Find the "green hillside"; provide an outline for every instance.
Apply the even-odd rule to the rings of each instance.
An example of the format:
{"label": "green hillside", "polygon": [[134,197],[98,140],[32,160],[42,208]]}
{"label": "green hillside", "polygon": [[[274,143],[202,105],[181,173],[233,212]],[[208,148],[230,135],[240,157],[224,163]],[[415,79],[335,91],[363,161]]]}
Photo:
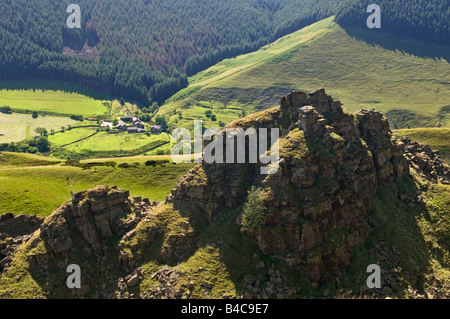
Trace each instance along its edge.
{"label": "green hillside", "polygon": [[[450,126],[444,106],[450,105],[450,63],[444,58],[448,55],[449,47],[436,45],[400,37],[350,28],[344,29],[333,22],[333,16],[286,36],[262,48],[256,52],[224,60],[216,65],[189,78],[190,86],[170,98],[158,113],[170,118],[170,122],[176,126],[191,127],[193,119],[202,118],[210,126],[217,126],[220,121],[227,123],[232,119],[236,119],[260,109],[276,105],[279,97],[295,89],[311,90],[323,87],[335,98],[343,102],[351,112],[364,108],[373,108],[385,112],[393,128],[399,128],[419,126]],[[217,122],[213,123],[205,116],[205,112],[209,107],[216,116]]]}
{"label": "green hillside", "polygon": [[[152,166],[143,165],[148,160],[159,160],[158,158],[144,157],[123,159],[116,162],[118,164],[129,163],[138,163],[136,167],[102,166],[97,166],[87,169],[80,167],[66,166],[61,162],[34,155],[0,152],[0,214],[11,212],[15,214],[34,214],[46,216],[53,212],[58,206],[70,199],[70,191],[79,192],[100,185],[114,185],[130,191],[131,196],[138,196],[147,197],[152,201],[163,201],[180,177],[186,173],[192,166],[191,164],[181,164],[177,165],[167,164]],[[100,165],[111,160],[97,161],[91,162]],[[92,163],[89,161],[81,163]]]}

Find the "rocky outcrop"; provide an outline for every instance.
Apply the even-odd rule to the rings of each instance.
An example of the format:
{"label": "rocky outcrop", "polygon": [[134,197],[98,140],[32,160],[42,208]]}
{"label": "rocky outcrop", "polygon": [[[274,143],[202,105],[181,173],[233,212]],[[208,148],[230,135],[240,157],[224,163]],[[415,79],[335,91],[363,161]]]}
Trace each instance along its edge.
{"label": "rocky outcrop", "polygon": [[[181,293],[172,287],[179,276],[179,271],[164,267],[153,276],[161,282],[159,286],[152,288],[142,295],[136,294],[145,275],[144,270],[140,267],[141,253],[151,250],[150,246],[156,241],[162,241],[162,246],[155,246],[155,254],[164,262],[170,263],[188,257],[187,253],[194,247],[196,233],[188,219],[180,217],[178,225],[171,225],[168,232],[167,216],[163,216],[164,212],[155,213],[158,203],[137,197],[131,197],[129,192],[116,187],[98,186],[92,189],[72,195],[72,199],[59,207],[47,218],[3,216],[0,225],[0,230],[6,230],[6,223],[10,232],[16,228],[11,227],[14,220],[36,220],[32,233],[15,238],[9,237],[4,241],[0,241],[6,248],[1,251],[5,256],[2,267],[5,276],[9,275],[7,267],[15,258],[19,258],[23,264],[27,264],[27,270],[36,278],[37,284],[43,288],[48,297],[59,298],[150,298],[181,297]],[[66,268],[72,264],[79,265],[81,273],[81,288],[67,289],[63,278],[67,278]],[[19,257],[17,253],[18,248],[23,252]]]}
{"label": "rocky outcrop", "polygon": [[[50,296],[64,296],[69,292],[72,297],[83,298],[115,298],[114,287],[118,280],[122,280],[130,287],[139,286],[141,273],[136,269],[117,268],[120,258],[115,244],[111,245],[111,240],[118,241],[132,231],[141,219],[151,212],[153,208],[152,204],[146,199],[130,197],[129,192],[116,187],[99,186],[73,195],[71,200],[62,205],[43,221],[35,232],[24,239],[27,260],[31,272],[40,278],[45,278],[45,287]],[[76,264],[80,266],[82,279],[82,288],[70,290],[61,285],[60,278],[69,264]],[[121,273],[130,274],[124,277],[120,277]]]}
{"label": "rocky outcrop", "polygon": [[407,137],[403,137],[401,141],[405,146],[405,151],[404,155],[410,165],[415,171],[418,174],[423,178],[431,182],[435,183],[439,182],[445,184],[450,184],[450,168],[443,163],[439,155],[439,151],[432,150],[430,146],[422,144],[418,142],[412,141]]}
{"label": "rocky outcrop", "polygon": [[40,228],[41,235],[53,254],[62,254],[72,248],[80,236],[93,255],[98,256],[102,256],[103,252],[102,241],[106,240],[114,235],[119,236],[125,234],[136,222],[126,220],[128,215],[132,214],[132,204],[129,198],[129,192],[115,188],[111,188],[100,186],[88,191],[79,193],[74,195],[72,200],[63,205],[44,221]]}
{"label": "rocky outcrop", "polygon": [[43,217],[32,215],[22,215],[14,216],[12,213],[0,215],[0,275],[11,264],[14,254],[19,248],[21,244],[31,238],[31,234],[38,229],[44,220]]}
{"label": "rocky outcrop", "polygon": [[392,184],[394,178],[401,178],[405,175],[409,174],[409,169],[407,161],[403,156],[405,149],[405,144],[392,136],[387,119],[383,117],[382,113],[371,110],[361,110],[355,114],[361,137],[365,142],[369,150],[372,154],[374,163],[377,171],[378,183]]}
{"label": "rocky outcrop", "polygon": [[363,245],[369,232],[365,214],[369,211],[369,196],[375,193],[380,183],[393,187],[393,180],[408,174],[408,164],[403,155],[405,144],[392,137],[387,120],[380,112],[363,110],[353,115],[345,111],[339,101],[335,101],[322,90],[314,92],[296,91],[282,98],[279,106],[256,115],[231,123],[230,127],[255,128],[267,128],[278,127],[282,133],[280,141],[280,170],[274,175],[259,175],[258,164],[201,164],[192,169],[176,186],[166,201],[182,206],[185,202],[194,203],[213,220],[222,208],[235,208],[243,201],[251,184],[261,188],[266,208],[264,225],[261,231],[254,234],[262,252],[282,258],[290,267],[308,278],[315,288],[325,281],[337,281],[349,264],[351,256],[351,247]]}

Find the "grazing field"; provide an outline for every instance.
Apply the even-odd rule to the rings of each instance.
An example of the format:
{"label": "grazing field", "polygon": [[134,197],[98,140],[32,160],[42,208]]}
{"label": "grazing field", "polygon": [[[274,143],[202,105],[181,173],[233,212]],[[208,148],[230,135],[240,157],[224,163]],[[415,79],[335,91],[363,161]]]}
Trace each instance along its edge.
{"label": "grazing field", "polygon": [[106,101],[96,100],[87,96],[72,92],[57,91],[51,90],[29,89],[25,90],[21,89],[0,89],[0,106],[8,106],[15,110],[24,110],[67,115],[80,115],[87,117],[98,115],[106,115],[108,111],[108,107],[102,103],[106,103]]}
{"label": "grazing field", "polygon": [[80,128],[73,128],[70,130],[66,130],[63,132],[56,133],[52,135],[49,136],[49,140],[53,146],[61,146],[69,144],[77,141],[81,139],[86,138],[93,134],[97,132],[97,129],[94,127],[82,127]]}
{"label": "grazing field", "polygon": [[3,143],[17,142],[26,139],[31,138],[36,135],[35,129],[39,127],[45,127],[50,132],[51,128],[58,132],[61,128],[61,126],[76,125],[81,123],[66,117],[59,117],[47,115],[45,116],[40,116],[36,119],[33,119],[31,114],[18,114],[20,113],[6,114],[0,113],[0,134],[4,134],[0,138],[0,144]]}
{"label": "grazing field", "polygon": [[[159,115],[166,115],[175,126],[188,127],[193,118],[201,118],[206,122],[205,126],[218,126],[205,116],[205,107],[210,108],[220,122],[222,116],[226,124],[230,118],[239,119],[244,111],[248,114],[260,109],[276,105],[279,98],[294,89],[314,90],[320,88],[325,88],[328,94],[344,103],[346,108],[353,112],[363,108],[374,108],[387,114],[393,127],[403,128],[406,124],[412,127],[418,127],[424,123],[428,126],[450,126],[450,119],[447,114],[439,121],[437,113],[450,103],[450,65],[448,57],[449,47],[435,45],[419,41],[364,30],[344,29],[328,18],[284,37],[252,53],[225,60],[189,78],[190,86],[174,95],[159,111]],[[393,110],[399,111],[394,115],[388,112]]]}
{"label": "grazing field", "polygon": [[71,143],[63,148],[67,151],[86,155],[91,158],[113,157],[134,155],[155,149],[159,146],[169,142],[169,136],[164,133],[159,135],[133,134],[124,132],[116,134],[102,131],[86,139],[73,143],[72,142],[95,133],[91,128],[82,128],[62,133],[58,133],[50,137],[50,142],[55,143],[55,146]]}
{"label": "grazing field", "polygon": [[[124,168],[99,166],[88,169],[62,165],[57,162],[49,162],[47,158],[34,155],[6,153],[0,153],[0,214],[11,212],[15,214],[35,214],[45,216],[49,215],[56,208],[71,198],[71,189],[76,193],[100,185],[114,185],[130,191],[131,196],[139,196],[146,197],[153,201],[163,201],[180,177],[186,173],[194,164],[167,164],[152,166],[145,166],[143,162],[137,167]],[[130,158],[128,163],[141,162]]]}
{"label": "grazing field", "polygon": [[441,157],[446,163],[450,165],[450,128],[417,128],[415,129],[407,129],[397,130],[393,131],[393,134],[398,137],[407,136],[412,140],[415,140],[421,143],[429,145],[434,149],[439,150]]}

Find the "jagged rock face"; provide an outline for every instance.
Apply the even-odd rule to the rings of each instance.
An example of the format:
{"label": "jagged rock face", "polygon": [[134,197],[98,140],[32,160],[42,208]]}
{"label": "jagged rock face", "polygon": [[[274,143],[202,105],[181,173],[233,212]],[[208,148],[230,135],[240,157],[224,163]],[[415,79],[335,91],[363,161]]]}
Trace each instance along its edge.
{"label": "jagged rock face", "polygon": [[413,169],[422,177],[431,182],[435,183],[440,182],[444,184],[450,184],[450,168],[444,164],[440,158],[438,151],[432,150],[430,146],[419,143],[411,140],[407,137],[403,137],[401,141],[405,146],[405,157],[408,161]]}
{"label": "jagged rock face", "polygon": [[356,113],[356,117],[358,121],[358,125],[361,135],[367,137],[371,137],[375,136],[380,135],[388,136],[391,132],[389,126],[388,119],[384,118],[382,113],[371,110],[364,110],[364,109]]}
{"label": "jagged rock face", "polygon": [[172,189],[171,194],[167,197],[166,202],[174,202],[180,206],[188,205],[193,203],[206,213],[210,222],[216,217],[221,208],[226,207],[236,207],[240,204],[240,199],[247,194],[249,182],[248,178],[251,174],[248,173],[247,168],[239,165],[230,165],[226,171],[222,165],[198,165],[189,171],[187,175],[180,179],[176,187]]}
{"label": "jagged rock face", "polygon": [[32,233],[38,229],[44,220],[43,217],[28,215],[23,215],[15,216],[10,213],[0,216],[0,276],[5,268],[9,267],[12,261],[14,253],[18,250],[19,246],[30,238]]}
{"label": "jagged rock face", "polygon": [[63,205],[48,218],[45,221],[40,228],[42,236],[46,238],[46,242],[54,254],[61,254],[71,249],[74,245],[73,233],[80,235],[85,242],[91,248],[93,255],[102,256],[102,240],[108,239],[113,235],[119,236],[124,234],[129,226],[124,223],[124,219],[132,212],[132,206],[129,200],[129,192],[115,188],[111,188],[99,186],[89,191],[83,192],[74,195],[72,200]]}
{"label": "jagged rock face", "polygon": [[33,215],[21,215],[15,216],[11,214],[0,215],[0,232],[6,236],[13,237],[30,234],[37,230],[44,220],[44,217]]}
{"label": "jagged rock face", "polygon": [[257,130],[261,127],[278,127],[282,133],[280,141],[280,171],[273,175],[259,175],[259,171],[254,166],[245,164],[201,164],[194,168],[179,182],[166,201],[181,205],[187,202],[194,202],[213,220],[222,208],[238,207],[252,184],[261,188],[266,207],[265,224],[261,232],[254,234],[263,252],[281,257],[294,269],[307,276],[314,287],[326,280],[337,281],[350,262],[351,247],[364,244],[368,234],[366,215],[370,208],[369,197],[376,192],[379,184],[392,185],[393,180],[408,174],[408,164],[403,155],[405,145],[391,136],[387,121],[380,112],[362,110],[354,115],[346,113],[339,102],[334,100],[322,90],[311,93],[296,91],[280,99],[280,106],[266,111],[269,116],[259,115],[234,122],[230,126],[246,128],[252,126]]}
{"label": "jagged rock face", "polygon": [[[147,199],[136,198],[130,197],[129,192],[116,187],[98,186],[90,190],[74,194],[71,200],[62,205],[52,214],[45,219],[38,229],[27,242],[27,259],[31,272],[37,276],[44,278],[46,290],[51,297],[60,297],[68,293],[77,298],[115,298],[115,289],[118,281],[123,280],[118,273],[134,271],[124,267],[120,262],[120,253],[116,247],[112,249],[109,244],[109,240],[117,241],[131,232],[142,218],[146,216],[153,208]],[[78,264],[81,269],[82,284],[80,289],[67,289],[58,278],[70,264]],[[139,279],[142,274],[136,270],[126,279],[128,285],[133,286],[139,284]]]}

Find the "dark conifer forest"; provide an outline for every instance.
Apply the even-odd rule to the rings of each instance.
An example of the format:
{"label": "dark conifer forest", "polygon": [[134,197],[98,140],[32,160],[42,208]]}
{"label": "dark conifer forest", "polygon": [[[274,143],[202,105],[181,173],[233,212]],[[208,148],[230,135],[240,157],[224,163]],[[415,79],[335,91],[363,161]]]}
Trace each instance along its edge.
{"label": "dark conifer forest", "polygon": [[[188,85],[187,77],[214,64],[223,59],[252,51],[280,37],[328,16],[337,14],[338,22],[353,26],[362,26],[367,18],[365,1],[325,0],[110,0],[78,0],[82,18],[81,29],[70,29],[65,25],[69,14],[65,9],[75,1],[46,0],[2,0],[0,12],[0,80],[45,79],[70,82],[91,90],[135,101],[146,107],[154,102],[162,103],[170,96]],[[385,4],[383,14],[383,26],[386,31],[393,31],[439,43],[449,43],[449,0],[430,0],[404,1],[380,0],[380,5]],[[88,48],[95,54],[85,54]],[[397,8],[404,5],[405,10]]]}
{"label": "dark conifer forest", "polygon": [[337,11],[336,20],[339,24],[344,25],[362,28],[366,27],[366,19],[368,15],[366,11],[368,5],[374,3],[381,7],[382,19],[382,24],[381,31],[423,40],[439,44],[450,44],[450,0],[379,0],[375,1],[371,0],[350,0]]}

